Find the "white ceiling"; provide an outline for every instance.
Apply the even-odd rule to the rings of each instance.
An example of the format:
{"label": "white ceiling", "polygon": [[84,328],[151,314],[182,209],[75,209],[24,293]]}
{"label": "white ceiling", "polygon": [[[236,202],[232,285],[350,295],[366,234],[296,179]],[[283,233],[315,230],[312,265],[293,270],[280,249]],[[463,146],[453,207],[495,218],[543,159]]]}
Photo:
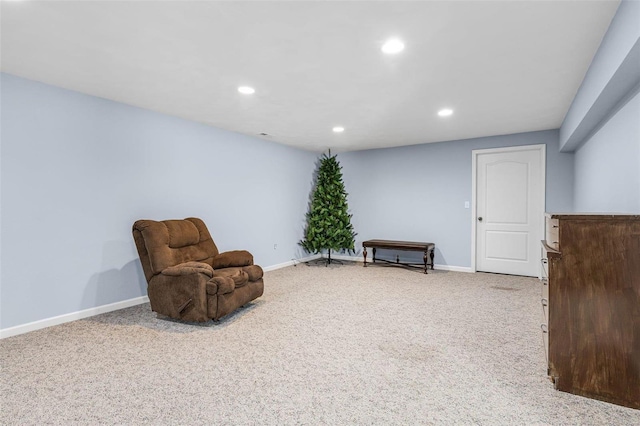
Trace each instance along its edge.
{"label": "white ceiling", "polygon": [[[559,128],[564,117],[618,5],[619,1],[541,1],[305,2],[79,1],[1,2],[1,67],[4,72],[254,136],[268,132],[268,140],[319,152],[328,148],[341,151],[397,146]],[[379,47],[392,35],[405,41],[405,51],[392,57],[383,54]],[[253,85],[257,93],[249,96],[237,93],[238,85]],[[440,118],[436,112],[445,106],[454,109],[452,117]],[[339,135],[331,131],[338,124],[347,129]]]}

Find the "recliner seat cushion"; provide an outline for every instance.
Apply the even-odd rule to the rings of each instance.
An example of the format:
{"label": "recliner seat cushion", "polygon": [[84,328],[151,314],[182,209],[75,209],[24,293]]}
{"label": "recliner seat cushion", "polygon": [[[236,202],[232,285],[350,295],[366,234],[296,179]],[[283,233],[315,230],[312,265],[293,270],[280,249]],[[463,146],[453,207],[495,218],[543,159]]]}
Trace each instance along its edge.
{"label": "recliner seat cushion", "polygon": [[218,269],[214,269],[213,276],[214,278],[219,277],[224,277],[232,279],[236,288],[244,286],[249,280],[248,274],[241,269],[234,267]]}

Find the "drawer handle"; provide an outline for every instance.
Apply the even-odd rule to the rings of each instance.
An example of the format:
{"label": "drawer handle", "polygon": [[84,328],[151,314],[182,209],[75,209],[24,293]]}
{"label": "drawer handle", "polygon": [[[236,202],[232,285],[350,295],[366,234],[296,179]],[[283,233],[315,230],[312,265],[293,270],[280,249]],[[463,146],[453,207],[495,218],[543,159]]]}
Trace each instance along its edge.
{"label": "drawer handle", "polygon": [[548,259],[546,258],[542,258],[541,261],[541,263],[546,264],[548,263]]}
{"label": "drawer handle", "polygon": [[542,306],[547,307],[548,305],[548,300],[546,298],[542,298],[541,301]]}
{"label": "drawer handle", "polygon": [[560,226],[558,225],[552,225],[552,228],[557,228]]}
{"label": "drawer handle", "polygon": [[548,278],[542,278],[541,280],[543,285],[547,286],[548,284]]}
{"label": "drawer handle", "polygon": [[547,324],[541,324],[540,326],[543,333],[548,333],[548,329]]}

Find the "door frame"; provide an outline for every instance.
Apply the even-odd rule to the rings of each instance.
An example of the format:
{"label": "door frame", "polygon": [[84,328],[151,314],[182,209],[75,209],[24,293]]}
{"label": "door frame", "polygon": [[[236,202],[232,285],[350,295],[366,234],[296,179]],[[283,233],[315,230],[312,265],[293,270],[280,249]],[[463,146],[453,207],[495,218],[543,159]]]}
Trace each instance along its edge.
{"label": "door frame", "polygon": [[[541,181],[539,197],[540,197],[542,209],[539,213],[542,218],[546,210],[546,144],[535,144],[533,145],[525,145],[500,148],[480,149],[472,150],[472,204],[471,219],[472,223],[471,258],[471,269],[473,273],[477,272],[476,266],[477,244],[477,228],[476,224],[477,212],[477,168],[478,156],[482,154],[504,153],[524,151],[538,151],[541,162]],[[540,236],[544,236],[544,231],[545,221],[541,220]]]}

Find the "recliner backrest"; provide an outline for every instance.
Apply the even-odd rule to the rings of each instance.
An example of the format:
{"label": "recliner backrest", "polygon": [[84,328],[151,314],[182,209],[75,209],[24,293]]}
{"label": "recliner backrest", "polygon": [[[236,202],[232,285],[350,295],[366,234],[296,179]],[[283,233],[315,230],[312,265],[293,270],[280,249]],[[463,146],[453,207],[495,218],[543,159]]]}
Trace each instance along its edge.
{"label": "recliner backrest", "polygon": [[197,218],[188,218],[183,220],[167,220],[163,221],[143,220],[136,221],[133,226],[133,236],[147,281],[165,269],[183,263],[193,261],[212,264],[212,258],[220,253],[212,239],[206,226],[202,220]]}

